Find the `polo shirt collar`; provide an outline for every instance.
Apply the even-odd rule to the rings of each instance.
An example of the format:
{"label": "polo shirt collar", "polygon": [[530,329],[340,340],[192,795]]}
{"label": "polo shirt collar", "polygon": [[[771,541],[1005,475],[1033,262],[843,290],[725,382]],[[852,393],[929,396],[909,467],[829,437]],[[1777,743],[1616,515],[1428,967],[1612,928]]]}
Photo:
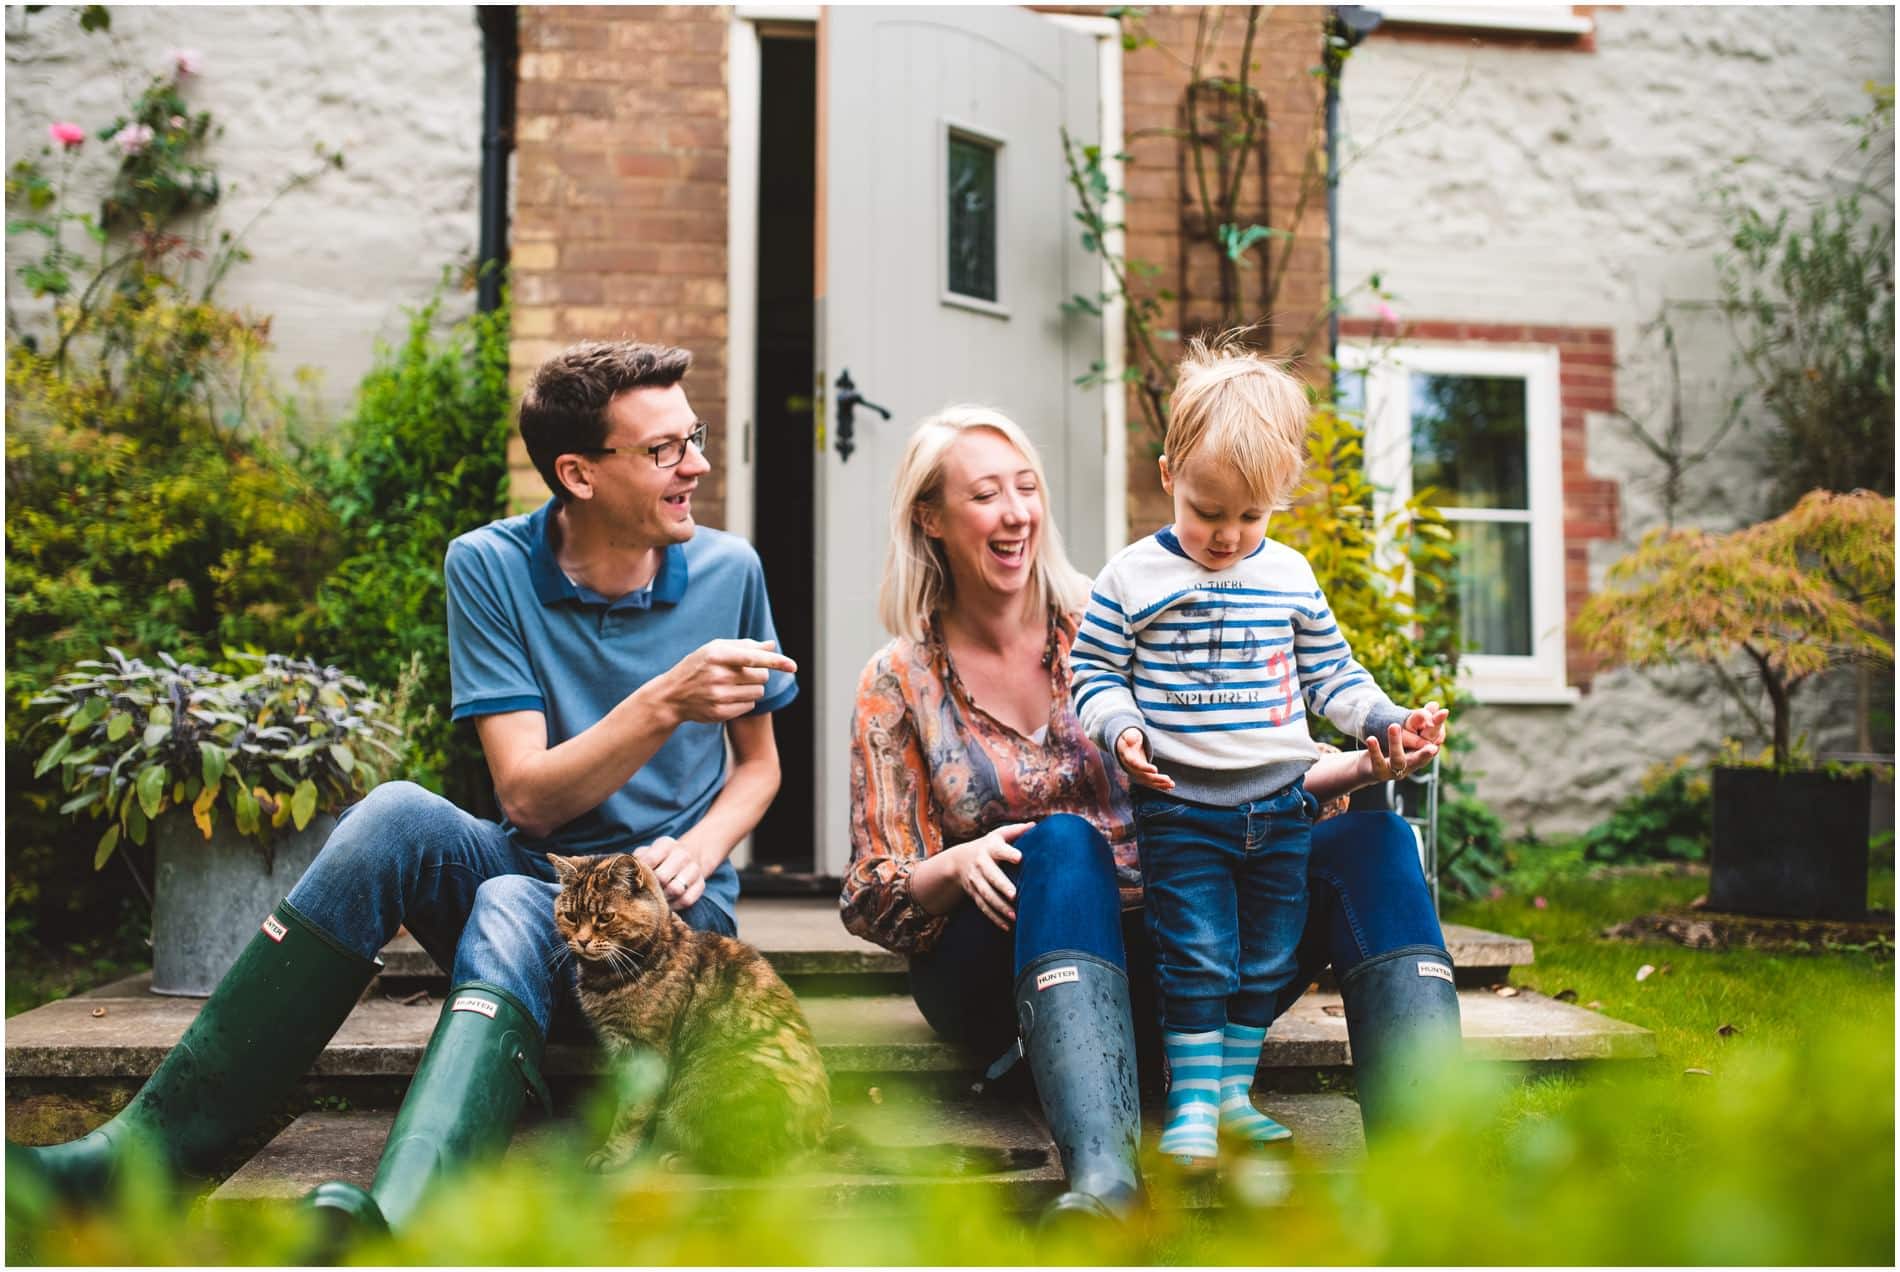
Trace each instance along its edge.
{"label": "polo shirt collar", "polygon": [[[530,567],[536,599],[545,606],[565,601],[586,602],[601,599],[574,584],[557,565],[550,537],[551,522],[556,501],[551,499],[529,516],[527,526],[531,544]],[[675,542],[665,549],[657,575],[645,591],[650,602],[676,605],[685,595],[689,571],[684,546]]]}

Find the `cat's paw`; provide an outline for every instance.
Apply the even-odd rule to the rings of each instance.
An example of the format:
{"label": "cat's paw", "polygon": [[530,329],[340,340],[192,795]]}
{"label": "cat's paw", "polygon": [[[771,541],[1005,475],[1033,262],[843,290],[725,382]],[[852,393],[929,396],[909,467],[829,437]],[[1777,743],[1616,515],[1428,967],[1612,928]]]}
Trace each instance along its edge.
{"label": "cat's paw", "polygon": [[606,1173],[620,1170],[629,1163],[632,1155],[627,1153],[615,1153],[604,1147],[590,1153],[585,1160],[585,1168],[592,1173]]}

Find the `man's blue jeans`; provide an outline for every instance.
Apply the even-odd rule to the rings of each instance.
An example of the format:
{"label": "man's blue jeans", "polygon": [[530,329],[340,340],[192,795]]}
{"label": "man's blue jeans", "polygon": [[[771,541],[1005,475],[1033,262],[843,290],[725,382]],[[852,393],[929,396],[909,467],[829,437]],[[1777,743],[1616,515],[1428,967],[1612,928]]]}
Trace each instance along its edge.
{"label": "man's blue jeans", "polygon": [[1270,797],[1230,807],[1204,805],[1138,787],[1133,793],[1145,897],[1164,1027],[1173,1032],[1206,1032],[1230,1022],[1260,1028],[1270,1024],[1279,995],[1299,977],[1297,951],[1307,920],[1307,878],[1316,801],[1298,780]]}
{"label": "man's blue jeans", "polygon": [[[287,898],[292,908],[337,944],[372,959],[404,924],[439,966],[449,969],[451,986],[480,980],[513,996],[546,1036],[556,1001],[566,997],[572,980],[572,965],[554,928],[554,901],[560,890],[545,852],[559,845],[531,850],[517,844],[500,825],[477,818],[418,785],[400,781],[381,784],[341,815],[335,831]],[[680,916],[692,927],[735,935],[733,919],[704,896]]]}

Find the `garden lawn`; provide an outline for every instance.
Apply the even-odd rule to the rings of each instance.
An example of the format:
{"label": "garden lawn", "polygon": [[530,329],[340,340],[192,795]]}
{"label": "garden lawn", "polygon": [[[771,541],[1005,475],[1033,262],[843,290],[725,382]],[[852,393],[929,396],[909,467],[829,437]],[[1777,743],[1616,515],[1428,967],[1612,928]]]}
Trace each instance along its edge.
{"label": "garden lawn", "polygon": [[[1603,930],[1643,914],[1680,909],[1707,891],[1707,874],[1643,873],[1591,876],[1570,872],[1570,846],[1559,843],[1520,863],[1503,897],[1446,903],[1445,920],[1531,939],[1536,962],[1512,971],[1511,984],[1551,995],[1574,989],[1577,1002],[1654,1032],[1662,1065],[1720,1072],[1730,1058],[1757,1045],[1799,1046],[1819,1023],[1844,1019],[1865,1021],[1869,1037],[1893,1056],[1893,950],[1890,945],[1799,953],[1694,950],[1676,944],[1603,940]],[[1878,910],[1893,907],[1894,879],[1891,863],[1878,867],[1870,879],[1870,904]],[[1658,970],[1639,983],[1636,972],[1647,963]]]}

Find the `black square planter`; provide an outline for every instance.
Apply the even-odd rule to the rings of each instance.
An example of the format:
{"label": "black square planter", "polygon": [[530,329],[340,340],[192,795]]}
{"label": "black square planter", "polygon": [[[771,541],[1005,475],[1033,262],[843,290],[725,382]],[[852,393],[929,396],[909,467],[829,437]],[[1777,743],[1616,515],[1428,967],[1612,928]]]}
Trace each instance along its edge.
{"label": "black square planter", "polygon": [[1713,773],[1713,828],[1708,906],[1713,911],[1754,915],[1857,920],[1866,914],[1871,776],[1840,778],[1815,770],[1779,772],[1766,768],[1714,768]]}

